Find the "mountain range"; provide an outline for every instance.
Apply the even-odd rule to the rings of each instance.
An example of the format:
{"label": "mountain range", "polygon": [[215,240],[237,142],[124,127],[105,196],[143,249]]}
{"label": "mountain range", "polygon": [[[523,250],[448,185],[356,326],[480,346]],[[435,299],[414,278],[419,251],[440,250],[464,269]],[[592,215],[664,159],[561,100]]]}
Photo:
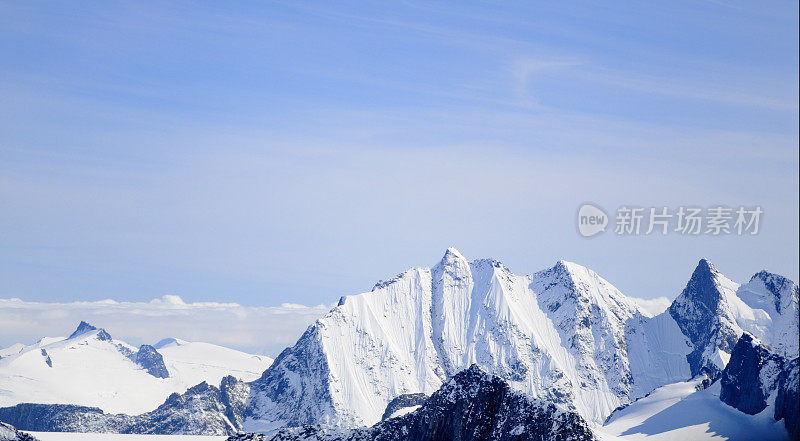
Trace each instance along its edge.
{"label": "mountain range", "polygon": [[[371,292],[343,297],[335,308],[307,329],[294,346],[285,349],[260,376],[216,379],[172,395],[157,408],[134,416],[104,413],[145,411],[144,400],[123,399],[135,411],[115,409],[113,398],[97,408],[48,406],[54,399],[0,409],[0,418],[26,430],[104,430],[117,432],[233,434],[240,431],[266,433],[278,439],[338,439],[343,436],[389,439],[416,429],[420,440],[433,433],[448,439],[464,439],[464,432],[430,432],[432,422],[457,421],[463,426],[499,434],[488,439],[533,439],[519,436],[546,431],[564,433],[563,439],[581,439],[584,424],[601,437],[653,432],[672,424],[692,425],[692,411],[724,415],[735,425],[761,427],[770,436],[797,435],[798,286],[789,279],[761,270],[742,286],[726,278],[706,258],[699,261],[684,289],[665,312],[652,316],[593,271],[565,260],[532,275],[518,276],[501,263],[491,259],[469,261],[451,247],[435,267],[411,269],[376,284]],[[103,330],[91,329],[66,340],[42,342],[23,351],[41,371],[59,365],[58,349],[78,344],[69,340],[82,337],[82,345],[115,350],[129,367],[136,366],[137,375],[164,382],[161,356],[169,374],[178,371],[167,350],[171,342],[137,349],[117,343]],[[487,405],[486,416],[464,407],[443,407],[441,396],[453,396],[455,390],[476,390],[493,383],[533,421],[551,406],[570,420],[573,431],[518,422],[520,434],[504,423],[503,403]],[[660,425],[655,423],[678,401],[689,408]],[[77,399],[61,395],[61,404],[76,404]],[[33,414],[41,426],[28,427]],[[0,373],[8,362],[3,354]],[[750,390],[756,383],[761,395]],[[397,406],[398,400],[414,405]]]}
{"label": "mountain range", "polygon": [[182,393],[201,382],[219,385],[224,376],[233,375],[244,380],[255,380],[273,361],[267,356],[250,354],[207,343],[190,342],[172,338],[163,340],[155,344],[136,347],[113,337],[105,330],[82,321],[69,337],[46,337],[31,345],[18,344],[0,351],[0,407],[22,403],[67,404],[100,408],[106,412],[136,414],[152,410],[161,404],[173,393]]}

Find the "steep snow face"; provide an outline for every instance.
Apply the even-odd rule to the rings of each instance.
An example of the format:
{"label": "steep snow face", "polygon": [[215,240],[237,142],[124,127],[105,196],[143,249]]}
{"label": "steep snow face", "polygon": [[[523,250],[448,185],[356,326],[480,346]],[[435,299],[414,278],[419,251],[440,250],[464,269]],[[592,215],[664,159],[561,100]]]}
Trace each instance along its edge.
{"label": "steep snow face", "polygon": [[785,277],[765,271],[761,271],[753,276],[749,282],[741,286],[737,291],[737,296],[753,310],[753,316],[762,318],[750,327],[750,331],[760,339],[768,343],[776,351],[782,355],[790,358],[798,356],[798,335],[800,335],[800,325],[798,315],[798,285]]}
{"label": "steep snow face", "polygon": [[703,258],[694,271],[686,287],[671,305],[669,312],[683,332],[692,343],[693,349],[687,358],[693,375],[703,372],[716,376],[725,368],[735,344],[745,330],[767,344],[777,346],[786,356],[797,357],[798,316],[798,304],[797,285],[785,278],[765,272],[757,273],[748,284],[741,286],[721,275],[711,263]]}
{"label": "steep snow face", "polygon": [[[155,409],[173,392],[182,392],[206,379],[218,385],[225,370],[234,375],[249,373],[248,381],[255,378],[270,364],[268,359],[252,363],[249,355],[232,351],[235,355],[226,361],[224,348],[191,344],[188,351],[170,350],[165,347],[159,350],[143,344],[143,350],[113,338],[104,330],[82,322],[70,338],[47,338],[29,346],[16,346],[0,359],[0,407],[24,403],[71,404],[98,407],[107,412],[137,414]],[[202,362],[204,350],[208,350],[208,362]],[[170,355],[159,354],[162,350]]]}
{"label": "steep snow face", "polygon": [[[378,422],[389,401],[402,394],[419,393],[430,395],[452,376],[473,364],[508,381],[513,389],[577,410],[585,419],[600,423],[613,409],[661,385],[687,378],[685,339],[674,324],[661,323],[671,318],[647,318],[631,301],[598,275],[576,264],[560,262],[552,269],[529,276],[517,276],[496,260],[468,261],[457,251],[449,248],[440,262],[432,268],[411,269],[390,280],[377,283],[372,292],[343,298],[339,305],[312,326],[293,348],[287,349],[257,382],[245,428],[251,431],[285,425],[324,423],[348,426],[369,425]],[[664,358],[656,345],[665,342],[674,353]],[[664,368],[647,373],[647,368],[656,365]]]}

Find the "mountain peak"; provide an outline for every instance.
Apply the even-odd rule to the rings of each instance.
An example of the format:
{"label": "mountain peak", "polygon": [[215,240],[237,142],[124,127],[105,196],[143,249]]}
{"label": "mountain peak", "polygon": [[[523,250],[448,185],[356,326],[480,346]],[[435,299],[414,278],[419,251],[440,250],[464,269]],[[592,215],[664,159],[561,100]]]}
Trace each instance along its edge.
{"label": "mountain peak", "polygon": [[85,321],[81,321],[76,329],[68,338],[69,339],[73,338],[91,331],[97,330],[98,329]]}
{"label": "mountain peak", "polygon": [[452,262],[457,261],[466,261],[466,259],[457,249],[453,247],[447,248],[443,257],[441,261],[443,264]]}
{"label": "mountain peak", "polygon": [[686,357],[693,376],[705,372],[713,377],[719,374],[724,367],[725,361],[712,355],[720,352],[731,353],[741,331],[737,326],[731,301],[736,301],[735,292],[738,286],[723,276],[708,259],[703,258],[699,262],[684,289],[669,308],[669,313],[677,323],[682,332],[692,343],[694,350]]}
{"label": "mountain peak", "polygon": [[76,329],[67,339],[71,339],[88,333],[94,331],[99,331],[97,334],[98,339],[105,341],[110,341],[111,337],[104,329],[96,327],[92,325],[85,321],[81,321]]}
{"label": "mountain peak", "polygon": [[470,271],[470,265],[466,258],[457,250],[451,247],[446,250],[446,251],[440,262],[434,268],[434,272],[441,275],[448,275],[449,278],[456,280],[464,281],[471,278]]}
{"label": "mountain peak", "polygon": [[722,294],[718,286],[717,280],[719,273],[715,266],[706,258],[701,258],[694,270],[686,287],[681,295],[701,303],[712,311],[716,310],[721,299]]}
{"label": "mountain peak", "polygon": [[705,258],[701,258],[698,263],[695,269],[695,273],[699,272],[702,273],[708,273],[717,274],[718,272],[716,268],[709,259]]}

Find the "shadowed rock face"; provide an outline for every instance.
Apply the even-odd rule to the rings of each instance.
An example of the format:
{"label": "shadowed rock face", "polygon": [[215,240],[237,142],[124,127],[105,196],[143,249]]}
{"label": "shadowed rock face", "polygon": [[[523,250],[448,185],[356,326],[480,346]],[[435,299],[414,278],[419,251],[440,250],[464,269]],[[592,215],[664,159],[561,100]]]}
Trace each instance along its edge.
{"label": "shadowed rock face", "polygon": [[784,419],[785,426],[789,432],[792,440],[800,440],[800,402],[799,383],[798,378],[800,359],[796,358],[786,364],[781,374],[778,385],[778,393],[776,398],[774,418],[777,420]]}
{"label": "shadowed rock face", "polygon": [[169,373],[166,367],[161,354],[151,345],[142,345],[134,358],[134,360],[138,365],[147,370],[149,374],[157,378],[169,378]]}
{"label": "shadowed rock face", "polygon": [[773,393],[777,393],[773,415],[775,420],[783,420],[785,426],[793,439],[798,439],[800,432],[798,425],[799,412],[798,377],[798,358],[789,361],[755,339],[745,332],[739,340],[734,348],[731,358],[720,378],[721,387],[720,398],[723,402],[745,413],[752,415],[762,412],[768,405],[768,399]]}
{"label": "shadowed rock face", "polygon": [[707,259],[701,259],[698,264],[685,288],[668,309],[681,330],[692,342],[694,349],[687,357],[692,376],[704,373],[716,379],[722,369],[708,358],[712,354],[718,349],[728,352],[732,350],[738,340],[739,334],[735,327],[735,320],[730,316],[720,284],[721,276],[713,265]]}
{"label": "shadowed rock face", "polygon": [[323,441],[453,441],[470,440],[501,441],[552,440],[556,441],[579,440],[596,440],[587,423],[575,412],[562,410],[552,404],[530,398],[523,394],[512,391],[506,382],[500,378],[483,372],[477,365],[471,367],[457,374],[422,404],[421,408],[406,415],[382,421],[371,427],[351,430],[340,430],[314,426],[282,430],[271,438],[255,434],[243,434],[230,437],[229,441],[261,440],[282,441],[318,440]]}
{"label": "shadowed rock face", "polygon": [[767,347],[761,344],[750,335],[745,332],[739,340],[734,349],[729,363],[723,372],[720,379],[721,385],[720,399],[725,403],[741,411],[751,415],[757,414],[766,408],[769,394],[774,391],[783,368],[784,359],[776,354],[771,353]]}
{"label": "shadowed rock face", "polygon": [[82,320],[76,329],[67,339],[71,339],[77,336],[99,329]]}

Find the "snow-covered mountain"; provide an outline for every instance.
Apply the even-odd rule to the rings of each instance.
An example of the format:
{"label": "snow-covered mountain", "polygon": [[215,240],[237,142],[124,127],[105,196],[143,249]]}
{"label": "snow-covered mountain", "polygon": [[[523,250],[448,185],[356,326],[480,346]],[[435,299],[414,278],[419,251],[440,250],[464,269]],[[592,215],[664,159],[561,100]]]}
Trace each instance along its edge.
{"label": "snow-covered mountain", "polygon": [[596,439],[589,425],[576,412],[566,411],[546,401],[534,399],[522,393],[512,391],[508,384],[500,378],[483,372],[477,365],[473,365],[452,378],[429,398],[403,415],[383,420],[372,427],[351,429],[340,429],[321,426],[309,426],[285,429],[271,437],[242,434],[230,437],[229,441],[267,440],[276,441],[416,441],[439,440],[528,441],[540,440],[579,441],[592,441]]}
{"label": "snow-covered mountain", "polygon": [[788,336],[797,336],[797,284],[762,271],[743,288],[723,276],[705,259],[700,261],[690,280],[669,310],[652,318],[595,272],[574,263],[560,261],[552,268],[527,276],[516,275],[497,260],[467,261],[456,249],[449,249],[434,268],[414,268],[377,284],[371,292],[342,298],[337,307],[310,327],[294,346],[284,351],[270,368],[254,383],[244,428],[265,431],[276,427],[320,423],[338,426],[371,425],[379,421],[388,403],[399,395],[413,393],[431,394],[457,372],[474,363],[509,382],[511,388],[576,411],[592,424],[601,424],[614,409],[632,402],[663,385],[687,380],[705,369],[717,375],[724,367],[736,342],[744,329],[797,356]]}
{"label": "snow-covered mountain", "polygon": [[246,381],[256,379],[272,362],[268,357],[248,354],[210,344],[185,342],[175,339],[163,340],[157,347],[146,345],[137,348],[112,337],[104,330],[83,322],[68,338],[45,338],[32,345],[15,345],[0,352],[0,407],[26,402],[81,405],[100,408],[106,412],[136,414],[152,410],[163,403],[173,392],[181,393],[204,380],[217,385],[225,375],[232,375]]}
{"label": "snow-covered mountain", "polygon": [[[526,276],[516,275],[495,259],[469,261],[456,250],[450,248],[433,268],[413,268],[376,285],[371,292],[343,297],[335,308],[307,329],[294,346],[285,349],[264,373],[248,383],[226,376],[220,385],[203,383],[182,394],[174,394],[155,410],[135,416],[104,414],[98,409],[22,406],[0,410],[20,428],[34,415],[39,423],[72,430],[210,434],[231,433],[241,430],[273,434],[285,427],[315,426],[318,433],[334,433],[397,419],[384,417],[408,412],[403,402],[419,406],[470,366],[502,380],[515,393],[554,404],[563,411],[577,415],[601,434],[616,427],[623,438],[651,422],[668,419],[677,395],[688,412],[707,410],[720,418],[720,424],[739,421],[778,428],[777,435],[786,434],[774,419],[751,420],[738,401],[724,401],[720,377],[733,384],[753,381],[735,371],[738,361],[726,369],[734,351],[751,335],[782,360],[781,381],[797,390],[798,348],[798,287],[793,281],[762,270],[742,286],[724,277],[708,260],[701,259],[685,287],[667,311],[653,317],[592,270],[563,260],[548,269]],[[224,350],[168,339],[148,348],[125,347],[101,330],[92,329],[66,340],[53,340],[0,359],[0,366],[25,354],[40,369],[54,369],[70,357],[60,354],[87,346],[113,352],[133,371],[161,384],[194,377],[179,370],[204,368],[203,375],[212,375],[215,357],[236,359]],[[773,414],[790,426],[791,396],[776,396],[774,388],[760,398],[782,403]],[[168,378],[156,378],[162,363],[168,369]],[[708,434],[723,433],[706,424]],[[734,360],[753,358],[734,353]]]}
{"label": "snow-covered mountain", "polygon": [[413,268],[390,280],[377,283],[372,292],[343,298],[337,307],[311,327],[292,348],[285,350],[254,385],[256,390],[246,428],[263,429],[286,424],[324,423],[347,426],[376,424],[390,399],[405,393],[432,393],[453,375],[474,363],[510,382],[513,388],[578,411],[588,421],[601,422],[611,411],[660,385],[690,377],[684,358],[689,351],[688,342],[673,321],[647,317],[636,304],[595,273],[571,262],[558,262],[553,268],[528,276],[517,276],[496,260],[467,261],[458,251],[449,248],[440,262],[432,268]]}
{"label": "snow-covered mountain", "polygon": [[255,355],[212,344],[200,342],[191,342],[174,338],[166,338],[152,346],[163,356],[171,377],[178,379],[184,384],[195,385],[204,381],[213,385],[219,385],[223,377],[232,376],[244,381],[251,381],[259,377],[272,362],[271,358],[261,355]]}
{"label": "snow-covered mountain", "polygon": [[798,336],[800,332],[798,321],[798,288],[797,284],[781,276],[762,271],[754,275],[748,284],[740,285],[724,277],[708,260],[702,259],[693,273],[686,287],[669,308],[669,312],[686,336],[692,341],[693,349],[688,358],[692,376],[706,372],[713,377],[719,374],[727,364],[734,346],[745,330],[775,348],[784,356],[791,358],[798,356]]}

